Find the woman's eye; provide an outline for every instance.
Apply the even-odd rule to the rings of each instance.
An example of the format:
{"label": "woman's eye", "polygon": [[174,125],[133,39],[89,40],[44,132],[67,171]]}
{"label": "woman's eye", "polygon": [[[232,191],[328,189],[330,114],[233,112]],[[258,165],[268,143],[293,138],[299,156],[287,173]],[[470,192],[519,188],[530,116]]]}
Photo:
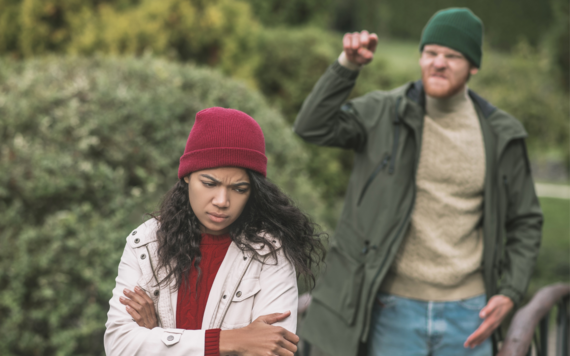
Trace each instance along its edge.
{"label": "woman's eye", "polygon": [[241,194],[243,194],[247,192],[248,191],[247,187],[246,189],[240,188],[236,188],[235,191]]}
{"label": "woman's eye", "polygon": [[207,187],[214,187],[215,185],[215,183],[209,182],[201,182]]}

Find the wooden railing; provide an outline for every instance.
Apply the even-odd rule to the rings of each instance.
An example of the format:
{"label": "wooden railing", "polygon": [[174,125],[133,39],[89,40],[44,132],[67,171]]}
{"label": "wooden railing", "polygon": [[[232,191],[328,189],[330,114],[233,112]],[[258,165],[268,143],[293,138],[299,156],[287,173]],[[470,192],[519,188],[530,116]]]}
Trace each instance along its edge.
{"label": "wooden railing", "polygon": [[[556,356],[568,356],[569,347],[568,342],[569,324],[568,303],[570,299],[570,284],[554,284],[542,288],[535,294],[529,303],[517,311],[511,322],[508,332],[498,355],[496,356],[520,356],[531,355],[531,344],[534,337],[536,355],[541,356],[548,356],[548,331],[550,311],[556,305],[558,305],[556,349]],[[539,335],[536,339],[536,331],[537,325]]]}

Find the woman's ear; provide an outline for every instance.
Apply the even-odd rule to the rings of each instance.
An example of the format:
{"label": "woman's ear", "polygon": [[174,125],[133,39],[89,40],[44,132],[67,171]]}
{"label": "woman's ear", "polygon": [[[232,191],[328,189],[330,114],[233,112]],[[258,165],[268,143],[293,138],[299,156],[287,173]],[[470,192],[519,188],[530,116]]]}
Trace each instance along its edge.
{"label": "woman's ear", "polygon": [[184,180],[188,185],[189,181],[189,176],[185,176],[187,177],[184,177]]}

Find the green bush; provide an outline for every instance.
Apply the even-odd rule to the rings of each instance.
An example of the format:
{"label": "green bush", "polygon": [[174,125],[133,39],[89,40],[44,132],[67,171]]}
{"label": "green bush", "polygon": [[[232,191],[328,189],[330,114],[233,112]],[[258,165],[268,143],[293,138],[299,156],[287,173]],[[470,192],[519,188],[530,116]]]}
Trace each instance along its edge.
{"label": "green bush", "polygon": [[568,118],[570,107],[567,94],[562,91],[557,79],[551,76],[551,66],[546,53],[533,48],[525,41],[520,41],[509,55],[488,50],[481,71],[473,77],[470,86],[494,105],[510,113],[522,122],[529,135],[527,141],[531,154],[539,156],[549,151],[553,152],[559,157],[570,163],[568,150],[570,129]]}
{"label": "green bush", "polygon": [[52,53],[90,55],[98,53],[113,54],[141,55],[147,52],[170,58],[221,67],[225,71],[246,81],[252,77],[251,73],[256,64],[255,57],[250,54],[255,47],[259,25],[251,13],[247,2],[232,0],[158,0],[91,0],[87,1],[65,0],[30,0],[24,1],[0,0],[0,7],[3,11],[0,17],[0,51],[19,58],[25,58]]}
{"label": "green bush", "polygon": [[286,25],[290,26],[294,26],[311,24],[326,27],[332,19],[336,0],[289,0],[285,1],[281,0],[245,0],[251,4],[252,10],[258,19],[265,25],[269,27]]}
{"label": "green bush", "polygon": [[269,108],[261,96],[240,83],[230,80],[215,72],[153,59],[69,59],[48,58],[17,63],[3,60],[0,64],[0,228],[0,355],[103,355],[102,334],[118,264],[128,232],[144,220],[144,213],[155,210],[161,197],[177,179],[177,166],[196,112],[206,107],[219,106],[236,108],[251,114],[260,124],[265,134],[268,160],[268,176],[286,191],[319,222],[323,221],[324,204],[319,199],[320,189],[312,184],[305,172],[308,157],[279,113]]}

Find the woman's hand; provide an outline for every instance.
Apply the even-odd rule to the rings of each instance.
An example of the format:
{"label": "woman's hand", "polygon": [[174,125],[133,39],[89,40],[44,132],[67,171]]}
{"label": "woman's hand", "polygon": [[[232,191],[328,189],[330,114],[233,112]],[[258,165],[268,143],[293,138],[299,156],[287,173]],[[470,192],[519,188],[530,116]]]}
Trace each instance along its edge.
{"label": "woman's hand", "polygon": [[290,311],[283,313],[278,313],[261,316],[247,326],[243,328],[232,330],[223,330],[220,334],[220,356],[232,355],[247,356],[264,356],[268,355],[287,356],[293,356],[297,349],[297,344],[299,341],[299,337],[284,328],[270,325],[285,319],[291,315]]}
{"label": "woman's hand", "polygon": [[125,289],[123,291],[126,297],[120,297],[120,302],[126,306],[126,310],[132,317],[135,322],[140,326],[152,329],[158,325],[154,303],[150,297],[139,287],[135,287],[135,292]]}

